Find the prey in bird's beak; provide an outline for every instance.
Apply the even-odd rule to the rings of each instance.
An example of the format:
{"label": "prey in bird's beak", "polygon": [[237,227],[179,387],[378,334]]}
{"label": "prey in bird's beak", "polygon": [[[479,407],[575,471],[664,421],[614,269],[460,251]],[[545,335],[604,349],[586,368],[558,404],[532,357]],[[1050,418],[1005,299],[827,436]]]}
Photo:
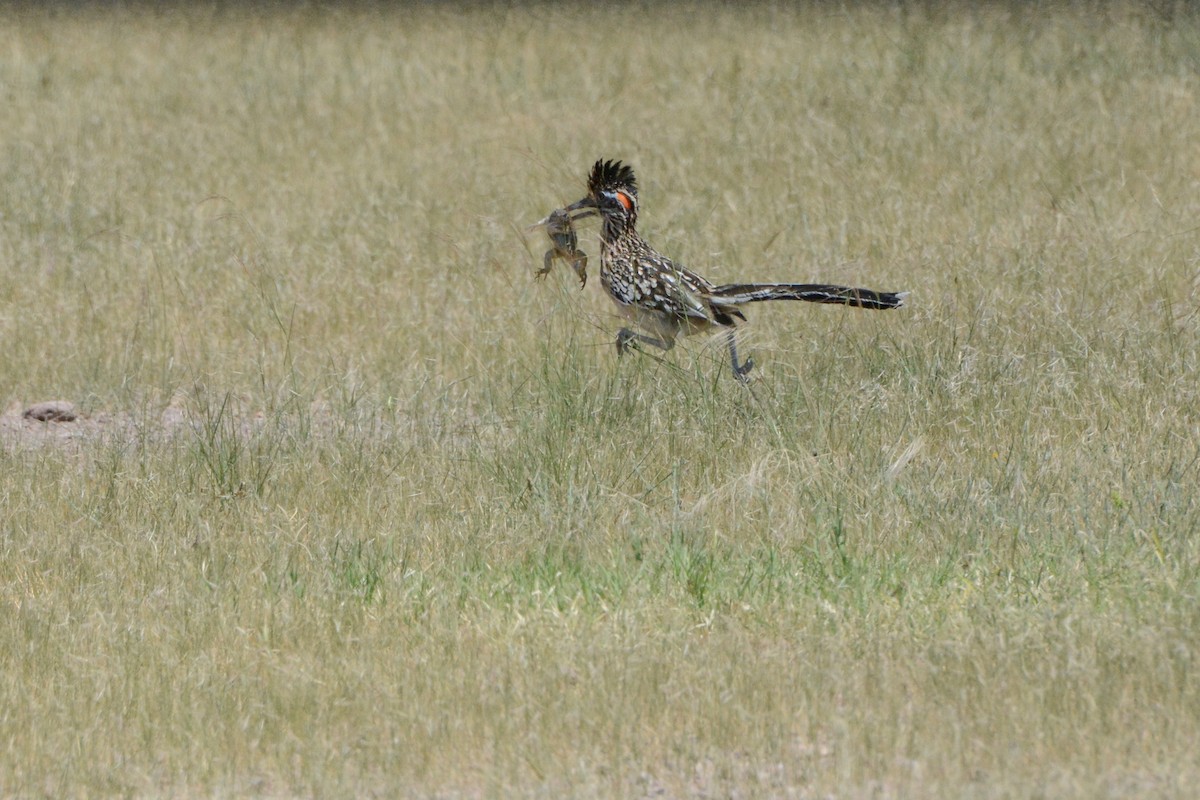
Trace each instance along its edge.
{"label": "prey in bird's beak", "polygon": [[529,228],[530,231],[543,226],[551,244],[551,248],[545,252],[543,267],[535,274],[539,279],[549,273],[555,259],[561,259],[573,268],[581,284],[581,288],[586,285],[587,275],[586,271],[587,255],[579,249],[577,235],[573,224],[575,220],[599,214],[595,209],[584,209],[572,218],[570,208],[560,208]]}

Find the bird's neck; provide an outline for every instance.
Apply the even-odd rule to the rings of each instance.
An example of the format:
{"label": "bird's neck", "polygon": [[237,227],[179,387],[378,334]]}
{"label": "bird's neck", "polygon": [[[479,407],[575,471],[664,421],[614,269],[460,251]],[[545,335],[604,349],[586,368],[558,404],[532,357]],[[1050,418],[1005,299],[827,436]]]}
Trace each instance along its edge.
{"label": "bird's neck", "polygon": [[625,217],[605,217],[602,228],[601,235],[602,242],[606,245],[612,245],[623,239],[636,236],[633,221]]}

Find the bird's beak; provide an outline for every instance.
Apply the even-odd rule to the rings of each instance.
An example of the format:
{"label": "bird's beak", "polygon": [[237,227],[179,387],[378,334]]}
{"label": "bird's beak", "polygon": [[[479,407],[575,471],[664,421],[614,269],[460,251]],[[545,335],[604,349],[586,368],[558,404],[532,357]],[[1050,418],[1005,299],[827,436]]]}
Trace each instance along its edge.
{"label": "bird's beak", "polygon": [[[572,219],[579,219],[597,214],[597,204],[593,198],[589,195],[576,202],[571,204],[564,209],[567,213],[572,215]],[[582,213],[575,214],[577,211]]]}
{"label": "bird's beak", "polygon": [[572,222],[585,218],[599,215],[597,204],[591,197],[586,197],[557,211],[528,227],[526,231],[531,232],[549,224],[554,215],[560,211],[566,211]]}

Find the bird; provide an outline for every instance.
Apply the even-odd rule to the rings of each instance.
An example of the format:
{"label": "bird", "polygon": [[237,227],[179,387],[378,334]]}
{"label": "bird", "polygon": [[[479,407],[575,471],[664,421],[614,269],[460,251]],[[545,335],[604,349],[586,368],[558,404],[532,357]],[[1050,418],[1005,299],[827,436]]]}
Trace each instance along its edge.
{"label": "bird", "polygon": [[751,303],[778,300],[796,300],[873,309],[892,309],[902,307],[909,292],[885,292],[828,284],[740,283],[717,285],[653,249],[637,231],[639,206],[637,180],[632,167],[617,160],[596,160],[587,181],[587,196],[563,208],[571,221],[599,215],[601,222],[601,256],[600,283],[624,317],[636,327],[621,327],[615,342],[619,356],[640,342],[667,351],[672,349],[678,336],[725,328],[731,366],[736,379],[745,384],[755,363],[751,357],[739,363],[735,328],[747,319],[741,307]]}

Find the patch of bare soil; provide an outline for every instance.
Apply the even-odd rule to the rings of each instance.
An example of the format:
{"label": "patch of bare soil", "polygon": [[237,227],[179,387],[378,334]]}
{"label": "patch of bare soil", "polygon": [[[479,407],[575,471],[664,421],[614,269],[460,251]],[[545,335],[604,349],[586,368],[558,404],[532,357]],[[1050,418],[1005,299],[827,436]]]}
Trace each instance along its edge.
{"label": "patch of bare soil", "polygon": [[84,411],[67,401],[24,402],[13,400],[0,415],[0,451],[35,451],[49,446],[79,452],[107,443],[163,441],[195,436],[205,439],[232,434],[247,438],[265,430],[302,437],[367,439],[379,444],[430,436],[449,446],[477,446],[481,440],[493,441],[504,433],[498,423],[486,424],[477,419],[417,419],[392,411],[360,409],[350,415],[336,414],[325,401],[316,400],[304,409],[268,419],[268,414],[243,402],[230,402],[228,406],[200,410],[181,393],[162,409]]}
{"label": "patch of bare soil", "polygon": [[79,447],[105,441],[124,440],[148,433],[166,436],[192,429],[182,405],[172,404],[167,406],[160,414],[139,418],[127,412],[111,412],[103,411],[89,414],[79,410],[69,401],[56,400],[33,403],[12,402],[0,416],[0,447],[8,449],[34,449],[46,446]]}

